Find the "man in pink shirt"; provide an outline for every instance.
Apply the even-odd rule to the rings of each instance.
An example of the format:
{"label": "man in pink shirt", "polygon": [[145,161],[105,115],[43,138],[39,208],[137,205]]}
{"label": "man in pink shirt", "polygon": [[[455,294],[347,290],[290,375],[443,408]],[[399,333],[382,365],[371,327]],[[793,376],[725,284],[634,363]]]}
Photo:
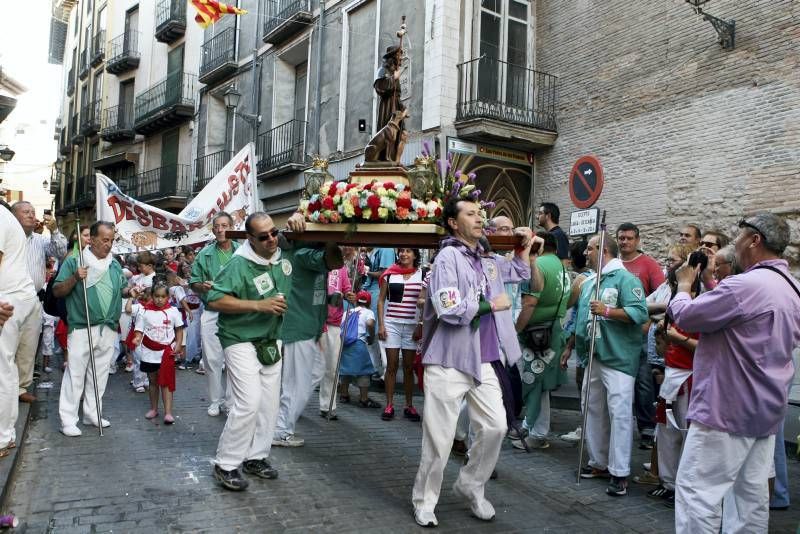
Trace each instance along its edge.
{"label": "man in pink shirt", "polygon": [[699,332],[700,337],[694,357],[693,382],[687,418],[691,424],[685,443],[676,482],[676,532],[719,532],[721,524],[721,502],[726,493],[732,489],[737,515],[724,528],[724,532],[768,532],[768,483],[776,434],[786,414],[788,389],[794,375],[792,349],[800,344],[800,283],[789,274],[787,261],[779,259],[789,242],[789,228],[786,222],[774,214],[761,212],[739,222],[740,231],[734,243],[736,261],[744,273],[726,278],[715,288],[691,300],[689,293],[693,281],[699,274],[698,269],[686,265],[677,270],[678,292],[667,310],[677,326],[686,331]]}

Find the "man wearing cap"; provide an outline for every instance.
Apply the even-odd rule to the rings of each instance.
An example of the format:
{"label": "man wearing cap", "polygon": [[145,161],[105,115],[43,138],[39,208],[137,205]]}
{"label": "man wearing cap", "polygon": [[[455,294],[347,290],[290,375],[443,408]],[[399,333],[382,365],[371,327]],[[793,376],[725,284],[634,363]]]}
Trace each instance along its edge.
{"label": "man wearing cap", "polygon": [[789,225],[777,215],[762,212],[742,220],[734,243],[736,263],[745,272],[723,279],[715,289],[704,293],[692,300],[689,294],[693,282],[699,274],[699,267],[682,266],[676,273],[678,290],[667,311],[682,330],[700,333],[693,364],[692,391],[687,417],[691,424],[685,443],[676,482],[675,525],[677,532],[719,532],[721,525],[721,503],[726,493],[732,489],[737,515],[722,527],[725,532],[766,532],[768,528],[768,485],[776,434],[786,413],[788,388],[795,374],[791,353],[800,342],[800,283],[789,274],[788,263],[780,257],[790,241]]}

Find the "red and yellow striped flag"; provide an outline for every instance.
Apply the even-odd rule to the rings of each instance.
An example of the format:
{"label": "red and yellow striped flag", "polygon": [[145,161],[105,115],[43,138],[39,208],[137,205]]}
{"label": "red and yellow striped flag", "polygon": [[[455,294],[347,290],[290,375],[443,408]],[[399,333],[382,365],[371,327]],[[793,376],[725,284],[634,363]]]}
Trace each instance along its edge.
{"label": "red and yellow striped flag", "polygon": [[213,0],[192,0],[192,4],[198,12],[194,19],[201,27],[206,28],[211,24],[217,22],[223,14],[233,14],[238,15],[247,14],[246,10],[241,9]]}

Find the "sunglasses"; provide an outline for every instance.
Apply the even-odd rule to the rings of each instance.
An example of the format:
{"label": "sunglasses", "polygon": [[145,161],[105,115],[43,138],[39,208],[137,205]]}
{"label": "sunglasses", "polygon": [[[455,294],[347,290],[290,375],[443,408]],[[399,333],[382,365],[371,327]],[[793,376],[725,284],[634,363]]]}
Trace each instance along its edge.
{"label": "sunglasses", "polygon": [[704,241],[700,241],[699,245],[702,247],[710,248],[719,246],[717,243],[713,242]]}
{"label": "sunglasses", "polygon": [[280,230],[276,227],[275,227],[265,234],[259,235],[258,236],[249,233],[247,234],[255,238],[260,242],[264,242],[271,238],[274,239],[278,237]]}

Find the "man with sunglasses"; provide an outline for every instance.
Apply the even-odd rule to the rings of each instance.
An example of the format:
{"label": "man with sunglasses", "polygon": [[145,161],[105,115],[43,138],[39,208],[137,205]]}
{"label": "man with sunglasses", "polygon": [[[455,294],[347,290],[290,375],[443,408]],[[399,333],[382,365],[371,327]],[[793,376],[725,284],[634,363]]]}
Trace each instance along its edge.
{"label": "man with sunglasses", "polygon": [[787,262],[780,258],[790,240],[789,225],[772,213],[762,212],[742,220],[734,244],[736,262],[744,273],[726,278],[712,291],[705,292],[693,300],[688,296],[698,268],[686,265],[677,270],[678,292],[667,310],[679,328],[701,334],[694,357],[692,394],[687,416],[691,424],[685,443],[676,482],[676,532],[719,532],[722,523],[721,506],[724,495],[732,490],[737,516],[726,517],[725,532],[766,532],[768,528],[768,482],[776,436],[786,413],[788,388],[795,374],[791,351],[800,344],[800,283],[790,275]]}
{"label": "man with sunglasses", "polygon": [[714,288],[718,281],[714,276],[716,255],[719,251],[729,243],[729,238],[724,234],[714,230],[705,232],[699,243],[699,250],[703,251],[709,259],[707,268],[702,271],[701,276],[701,280],[705,288],[709,290]]}

